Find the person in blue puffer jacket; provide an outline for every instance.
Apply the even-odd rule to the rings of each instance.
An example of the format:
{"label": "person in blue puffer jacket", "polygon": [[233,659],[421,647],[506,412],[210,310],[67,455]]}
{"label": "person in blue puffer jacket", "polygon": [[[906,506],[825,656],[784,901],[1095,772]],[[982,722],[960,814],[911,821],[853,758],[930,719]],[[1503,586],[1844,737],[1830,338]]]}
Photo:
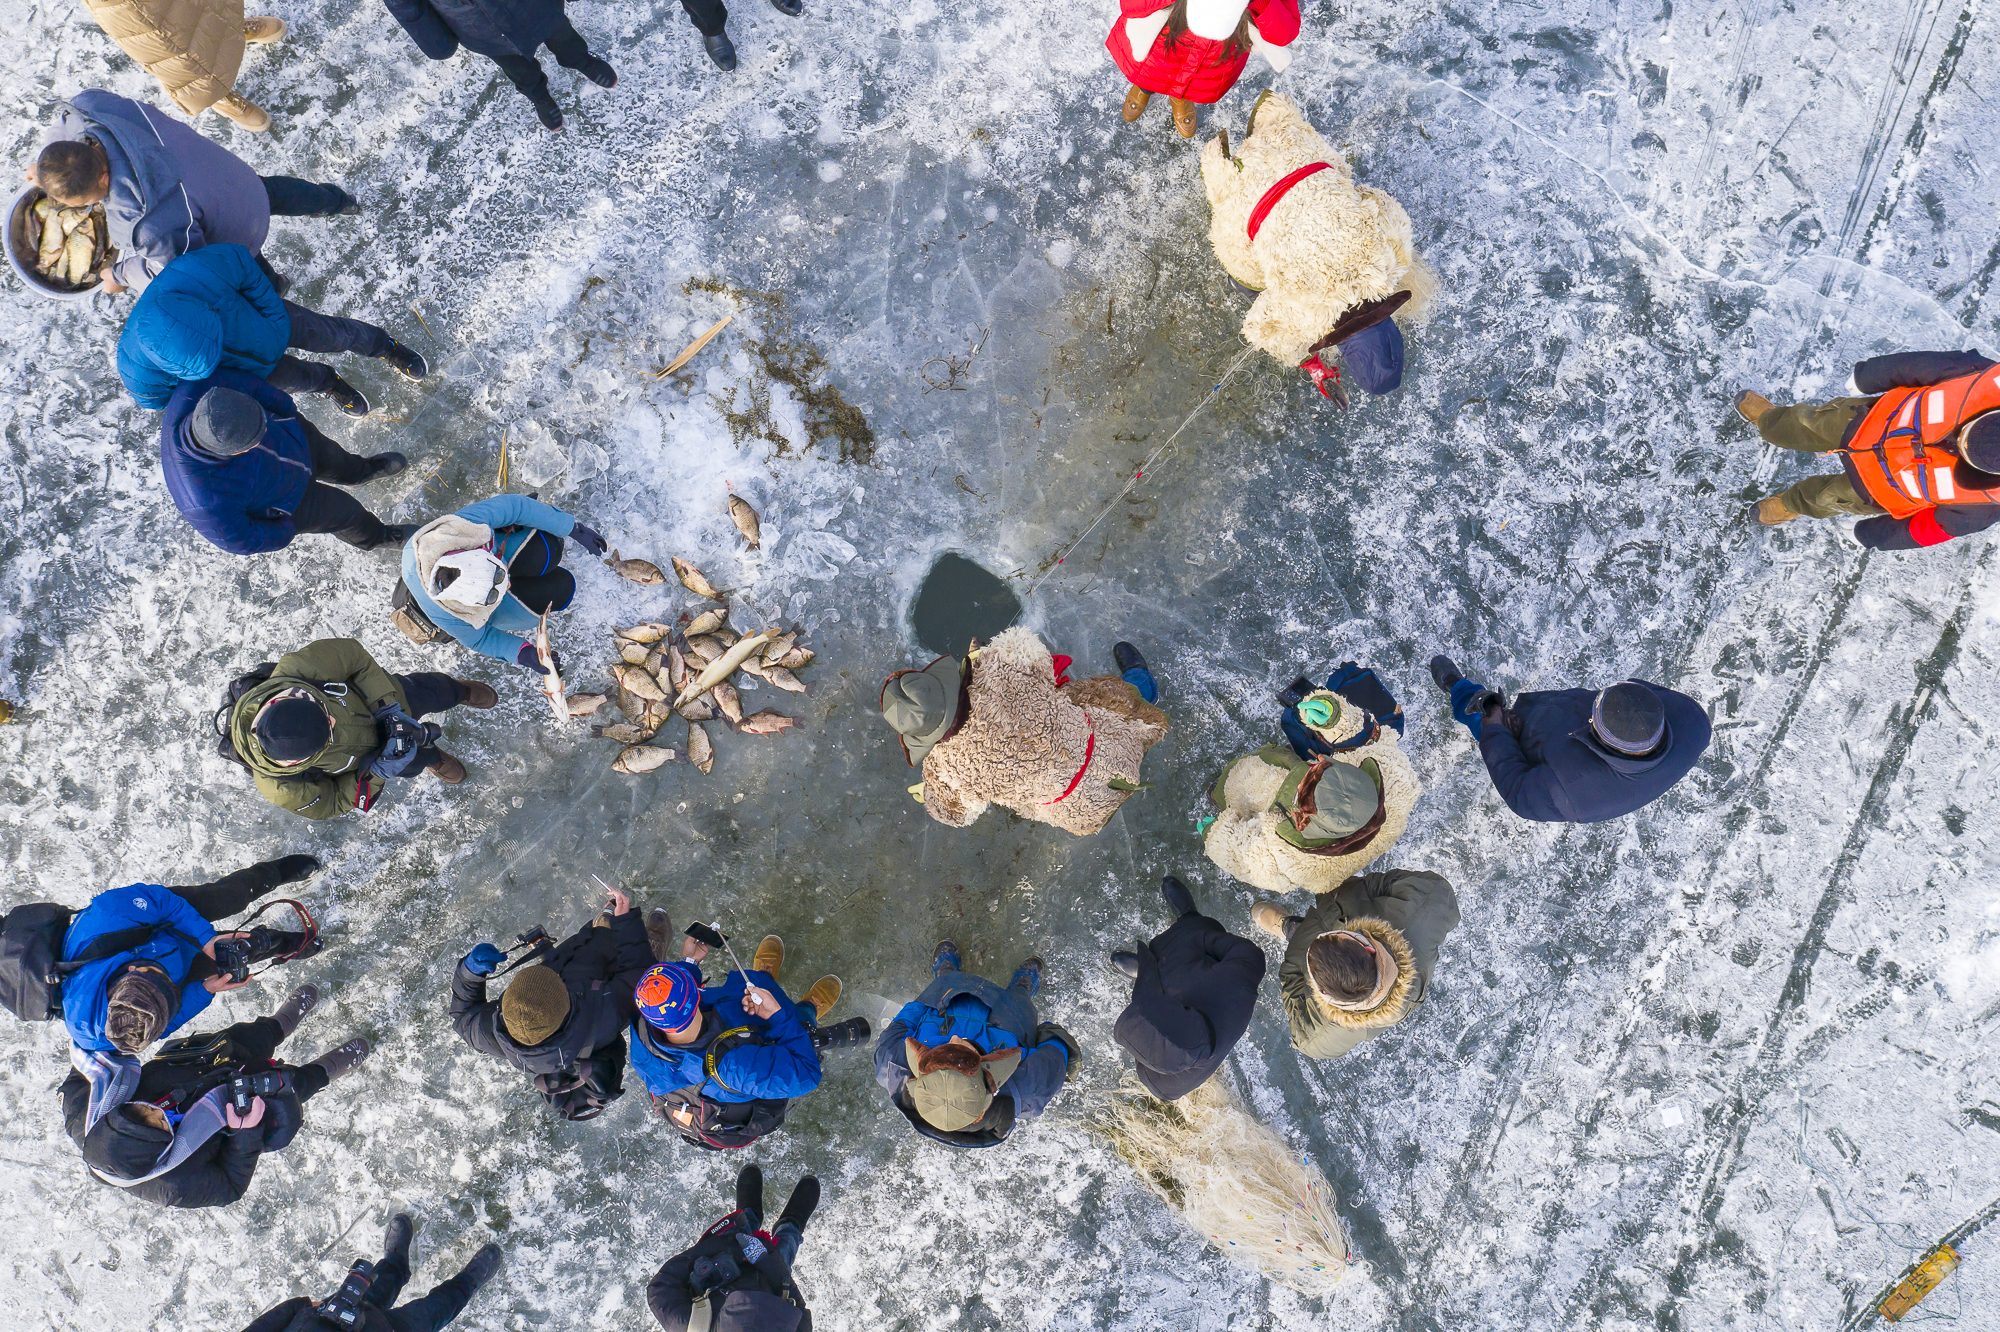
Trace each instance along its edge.
{"label": "person in blue puffer jacket", "polygon": [[324,363],[302,361],[286,354],[288,348],[321,353],[348,352],[381,359],[406,377],[420,381],[429,371],[423,357],[374,325],[343,317],[323,315],[283,299],[248,248],[237,244],[211,244],[170,261],[139,297],[127,318],[117,346],[116,365],[123,384],[142,408],[163,409],[180,383],[206,379],[220,368],[251,373],[286,393],[327,393],[348,416],[364,416],[369,409],[368,400]]}
{"label": "person in blue puffer jacket", "polygon": [[467,649],[541,673],[542,667],[533,638],[541,615],[567,609],[575,593],[575,578],[561,566],[565,538],[572,538],[593,557],[603,555],[607,544],[599,534],[563,512],[527,496],[503,493],[422,525],[407,539],[402,556],[402,581],[430,621]]}
{"label": "person in blue puffer jacket", "polygon": [[282,549],[299,533],[326,533],[363,549],[405,540],[416,530],[414,525],[387,526],[337,486],[354,485],[397,474],[407,466],[403,453],[389,452],[364,458],[347,452],[298,413],[294,400],[262,379],[240,371],[220,369],[206,379],[179,385],[163,412],[160,441],[162,474],[177,508],[199,534],[227,553],[246,555]]}
{"label": "person in blue puffer jacket", "polygon": [[875,1078],[919,1135],[960,1148],[986,1148],[1004,1141],[1018,1122],[1040,1115],[1062,1088],[1082,1054],[1077,1042],[1058,1024],[1039,1022],[1032,999],[1040,986],[1042,959],[1031,956],[1020,965],[1006,990],[986,979],[961,972],[957,944],[945,939],[933,950],[933,982],[885,1027],[874,1050]]}
{"label": "person in blue puffer jacket", "polygon": [[[640,980],[635,993],[638,1010],[632,1029],[630,1064],[651,1093],[654,1110],[691,1143],[711,1149],[741,1148],[781,1126],[789,1102],[818,1088],[824,1075],[814,1033],[838,1000],[843,986],[835,975],[819,978],[800,1001],[792,1001],[777,984],[785,953],[781,939],[772,934],[759,943],[749,971],[732,970],[719,985],[703,987],[699,963],[707,956],[708,946],[691,937],[683,941],[683,959],[656,964]],[[651,932],[657,936],[671,933],[662,920]]]}

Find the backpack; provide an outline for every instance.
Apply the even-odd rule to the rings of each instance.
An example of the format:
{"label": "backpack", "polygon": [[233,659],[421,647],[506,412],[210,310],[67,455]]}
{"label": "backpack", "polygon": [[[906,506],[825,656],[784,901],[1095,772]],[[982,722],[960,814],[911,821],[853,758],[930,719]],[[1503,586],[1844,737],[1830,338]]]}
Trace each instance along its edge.
{"label": "backpack", "polygon": [[56,903],[28,903],[0,916],[0,1003],[24,1021],[47,1021],[60,1016],[62,1009],[61,986],[63,978],[89,964],[141,946],[164,932],[187,938],[167,924],[136,926],[99,936],[72,961],[60,961],[64,941],[75,912]]}
{"label": "backpack", "polygon": [[[688,1088],[653,1097],[654,1110],[689,1143],[712,1150],[731,1150],[746,1147],[782,1127],[789,1104],[788,1100],[762,1099],[739,1103],[724,1103],[702,1096],[698,1088]],[[672,1112],[684,1106],[693,1111],[694,1119],[684,1125]]]}
{"label": "backpack", "polygon": [[218,737],[217,752],[221,757],[248,770],[249,765],[236,750],[230,732],[234,710],[244,695],[257,685],[269,679],[275,669],[275,662],[263,662],[232,679],[226,687],[220,705],[212,717],[212,728]]}
{"label": "backpack", "polygon": [[392,624],[416,645],[427,645],[443,637],[443,633],[429,618],[404,581],[399,577],[392,592],[390,617]]}

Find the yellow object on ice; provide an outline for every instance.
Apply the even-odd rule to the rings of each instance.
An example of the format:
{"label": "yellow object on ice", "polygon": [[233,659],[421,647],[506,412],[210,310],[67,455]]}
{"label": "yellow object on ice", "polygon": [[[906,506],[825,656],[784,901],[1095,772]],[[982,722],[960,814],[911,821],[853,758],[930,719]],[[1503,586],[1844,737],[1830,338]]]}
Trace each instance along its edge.
{"label": "yellow object on ice", "polygon": [[909,794],[919,803],[924,803],[924,784],[920,782],[907,788]]}
{"label": "yellow object on ice", "polygon": [[1878,1310],[1890,1323],[1898,1321],[1960,1265],[1959,1255],[1949,1244],[1940,1244],[1920,1261],[1914,1269],[1879,1303]]}

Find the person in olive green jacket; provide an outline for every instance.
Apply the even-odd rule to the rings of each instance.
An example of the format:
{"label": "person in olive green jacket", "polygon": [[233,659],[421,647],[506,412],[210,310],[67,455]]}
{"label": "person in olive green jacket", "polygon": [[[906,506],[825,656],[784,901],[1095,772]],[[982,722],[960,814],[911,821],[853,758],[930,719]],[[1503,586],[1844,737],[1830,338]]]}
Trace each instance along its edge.
{"label": "person in olive green jacket", "polygon": [[389,776],[412,777],[427,769],[449,785],[465,780],[464,764],[436,747],[440,728],[417,718],[458,706],[493,708],[498,698],[491,686],[434,672],[394,675],[382,669],[355,639],[320,639],[280,659],[267,677],[239,694],[229,713],[228,738],[235,754],[254,775],[259,792],[272,804],[309,818],[322,819],[371,808]]}
{"label": "person in olive green jacket", "polygon": [[1253,924],[1288,941],[1277,978],[1296,1050],[1315,1059],[1334,1059],[1410,1016],[1425,997],[1441,943],[1460,920],[1455,893],[1443,876],[1423,871],[1391,870],[1348,878],[1335,892],[1322,896],[1304,917],[1287,915],[1274,903],[1260,902],[1252,910]]}

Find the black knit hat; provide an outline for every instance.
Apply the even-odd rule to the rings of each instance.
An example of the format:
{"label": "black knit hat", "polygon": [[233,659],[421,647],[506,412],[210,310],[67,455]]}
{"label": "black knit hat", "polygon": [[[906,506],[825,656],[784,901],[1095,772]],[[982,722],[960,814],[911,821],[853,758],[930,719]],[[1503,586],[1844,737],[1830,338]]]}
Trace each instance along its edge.
{"label": "black knit hat", "polygon": [[1594,703],[1591,720],[1592,731],[1606,747],[1620,754],[1636,757],[1651,753],[1663,741],[1665,726],[1665,708],[1654,691],[1639,682],[1627,680],[1601,690]]}
{"label": "black knit hat", "polygon": [[1992,411],[1977,417],[1963,429],[1959,448],[1960,456],[1974,467],[1989,473],[2000,473],[2000,411]]}
{"label": "black knit hat", "polygon": [[319,705],[307,698],[283,698],[263,707],[256,720],[253,730],[266,756],[283,763],[311,759],[324,749],[330,739],[331,721]]}
{"label": "black knit hat", "polygon": [[203,393],[192,414],[191,429],[196,442],[204,451],[220,456],[234,456],[255,447],[263,435],[266,419],[262,406],[250,396],[228,388],[214,387]]}

